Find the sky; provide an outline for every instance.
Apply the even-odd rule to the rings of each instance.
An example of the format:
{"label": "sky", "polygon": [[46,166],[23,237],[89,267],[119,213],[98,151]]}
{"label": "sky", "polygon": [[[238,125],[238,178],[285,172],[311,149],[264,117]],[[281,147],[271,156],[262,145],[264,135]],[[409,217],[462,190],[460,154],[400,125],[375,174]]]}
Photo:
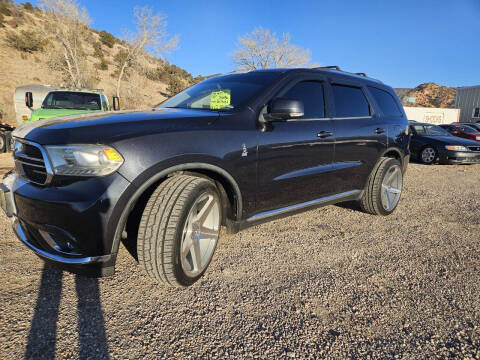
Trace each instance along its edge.
{"label": "sky", "polygon": [[[324,65],[337,65],[347,71],[364,72],[394,87],[413,87],[425,82],[433,82],[450,87],[476,85],[480,84],[480,0],[319,0],[315,1],[293,0],[257,1],[245,0],[236,1],[216,0],[162,0],[78,0],[88,11],[94,28],[108,31],[120,38],[124,29],[133,30],[133,6],[150,6],[156,12],[167,16],[169,34],[180,36],[179,48],[165,57],[172,63],[183,68],[195,76],[229,72],[235,69],[231,57],[238,43],[238,37],[250,32],[256,27],[266,28],[278,34],[290,33],[292,44],[311,50],[312,62]],[[35,5],[39,1],[30,1]]]}

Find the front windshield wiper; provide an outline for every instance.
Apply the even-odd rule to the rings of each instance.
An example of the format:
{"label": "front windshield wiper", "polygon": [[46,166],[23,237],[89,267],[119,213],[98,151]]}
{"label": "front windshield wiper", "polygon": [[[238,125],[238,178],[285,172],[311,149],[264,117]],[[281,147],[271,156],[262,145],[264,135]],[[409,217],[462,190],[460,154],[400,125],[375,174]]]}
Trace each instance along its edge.
{"label": "front windshield wiper", "polygon": [[50,105],[44,106],[42,104],[42,108],[45,109],[61,109],[65,107],[63,107],[54,105]]}
{"label": "front windshield wiper", "polygon": [[93,109],[85,107],[65,107],[65,109],[80,110],[100,110],[98,109]]}

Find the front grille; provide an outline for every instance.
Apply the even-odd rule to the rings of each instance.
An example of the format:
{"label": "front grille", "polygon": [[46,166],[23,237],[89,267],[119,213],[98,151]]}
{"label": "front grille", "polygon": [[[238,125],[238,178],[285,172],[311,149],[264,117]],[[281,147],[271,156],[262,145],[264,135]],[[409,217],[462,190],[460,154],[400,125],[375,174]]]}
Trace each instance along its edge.
{"label": "front grille", "polygon": [[33,182],[42,185],[46,183],[48,175],[42,152],[39,146],[21,141],[17,141],[15,145],[14,154],[15,166],[16,172]]}
{"label": "front grille", "polygon": [[472,151],[476,152],[480,152],[480,146],[469,146],[468,148]]}

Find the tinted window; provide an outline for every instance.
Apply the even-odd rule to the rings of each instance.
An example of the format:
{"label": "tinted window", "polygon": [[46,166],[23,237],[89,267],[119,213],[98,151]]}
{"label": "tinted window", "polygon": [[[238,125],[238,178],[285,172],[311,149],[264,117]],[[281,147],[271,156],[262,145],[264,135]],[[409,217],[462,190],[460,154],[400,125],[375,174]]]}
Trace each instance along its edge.
{"label": "tinted window", "polygon": [[373,87],[369,87],[369,90],[375,99],[376,103],[378,104],[384,115],[389,116],[401,116],[402,114],[399,109],[392,95],[387,92]]}
{"label": "tinted window", "polygon": [[336,117],[355,117],[370,116],[370,110],[369,105],[361,89],[354,87],[339,85],[332,85],[333,89],[336,113]]}
{"label": "tinted window", "polygon": [[280,97],[285,98],[299,100],[304,103],[304,114],[303,118],[307,119],[318,118],[324,118],[324,105],[323,88],[321,82],[308,81],[304,81],[299,83],[295,85],[284,94]]}

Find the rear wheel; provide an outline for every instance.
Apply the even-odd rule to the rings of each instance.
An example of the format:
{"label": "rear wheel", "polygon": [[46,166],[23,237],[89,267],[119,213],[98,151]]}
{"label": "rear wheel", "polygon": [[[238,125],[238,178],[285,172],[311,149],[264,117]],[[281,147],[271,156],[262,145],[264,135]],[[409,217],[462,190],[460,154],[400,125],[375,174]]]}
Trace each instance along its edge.
{"label": "rear wheel", "polygon": [[151,277],[174,286],[182,287],[191,285],[201,277],[209,265],[215,251],[219,236],[222,216],[222,210],[219,193],[215,185],[210,181],[206,179],[188,175],[180,175],[169,178],[159,185],[148,201],[142,216],[139,229],[137,248],[139,263]]}
{"label": "rear wheel", "polygon": [[427,146],[421,151],[420,155],[420,159],[422,163],[430,165],[431,164],[434,162],[437,156],[436,150],[432,147],[431,146]]}
{"label": "rear wheel", "polygon": [[377,164],[370,175],[369,179],[360,203],[362,210],[368,213],[376,215],[390,215],[396,208],[400,199],[403,186],[403,174],[401,164],[397,159],[382,157]]}

